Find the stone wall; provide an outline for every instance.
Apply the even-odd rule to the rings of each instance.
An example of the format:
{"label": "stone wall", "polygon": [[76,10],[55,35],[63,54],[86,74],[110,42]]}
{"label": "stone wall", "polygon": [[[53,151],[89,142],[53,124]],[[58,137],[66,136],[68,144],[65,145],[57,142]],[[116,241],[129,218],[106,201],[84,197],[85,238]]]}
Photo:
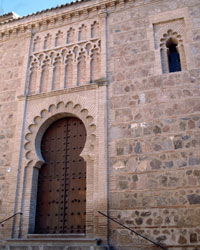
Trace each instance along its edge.
{"label": "stone wall", "polygon": [[[0,44],[0,69],[1,67],[0,76],[0,222],[8,217],[13,215],[14,210],[16,187],[18,165],[17,158],[15,156],[20,146],[20,142],[18,139],[21,127],[17,131],[17,125],[19,122],[19,104],[17,100],[17,97],[22,91],[24,83],[24,75],[26,68],[25,60],[26,56],[24,51],[28,50],[28,39],[21,33],[21,37],[16,39],[4,39]],[[0,227],[0,239],[10,236],[11,232],[12,220],[10,220],[2,227]]]}
{"label": "stone wall", "polygon": [[[130,4],[109,14],[108,20],[109,62],[109,77],[110,83],[109,94],[109,207],[111,216],[118,219],[127,226],[139,232],[156,241],[178,249],[198,249],[194,246],[200,246],[200,219],[200,136],[199,132],[200,124],[200,91],[199,87],[200,77],[199,65],[200,61],[200,25],[199,18],[200,8],[199,1],[160,1],[136,7],[137,2]],[[176,29],[174,18],[181,19],[184,24],[185,48],[186,53],[187,69],[181,72],[161,74],[160,55],[156,47],[156,25],[161,26],[163,30]],[[113,223],[110,223],[111,244],[118,249],[141,249],[149,248],[148,243],[135,236],[128,231]],[[184,28],[178,24],[179,31]]]}

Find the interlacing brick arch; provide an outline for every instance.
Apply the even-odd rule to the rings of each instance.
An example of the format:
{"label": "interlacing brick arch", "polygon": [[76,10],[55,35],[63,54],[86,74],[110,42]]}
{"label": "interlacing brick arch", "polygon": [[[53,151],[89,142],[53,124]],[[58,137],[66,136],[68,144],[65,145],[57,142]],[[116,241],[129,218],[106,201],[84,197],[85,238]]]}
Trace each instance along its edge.
{"label": "interlacing brick arch", "polygon": [[[100,78],[99,71],[100,73],[101,65],[100,55],[101,53],[101,44],[100,40],[96,39],[95,41],[91,41],[84,44],[79,45],[75,45],[71,47],[60,48],[57,50],[49,50],[38,53],[32,55],[30,59],[29,80],[28,94],[32,95],[33,94],[48,92],[55,90],[72,87],[75,87],[79,85],[87,84]],[[75,74],[77,68],[77,77]]]}

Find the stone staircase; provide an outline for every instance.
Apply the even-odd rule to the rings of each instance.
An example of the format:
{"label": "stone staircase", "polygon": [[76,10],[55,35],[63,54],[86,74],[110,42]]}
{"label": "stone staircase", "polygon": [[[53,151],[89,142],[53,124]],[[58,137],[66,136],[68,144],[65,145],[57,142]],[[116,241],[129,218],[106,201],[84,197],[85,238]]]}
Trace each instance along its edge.
{"label": "stone staircase", "polygon": [[106,246],[103,246],[100,239],[94,239],[86,238],[74,235],[69,237],[62,235],[37,235],[33,234],[35,235],[28,235],[27,238],[23,239],[7,239],[4,243],[0,243],[0,250],[103,250],[110,249]]}

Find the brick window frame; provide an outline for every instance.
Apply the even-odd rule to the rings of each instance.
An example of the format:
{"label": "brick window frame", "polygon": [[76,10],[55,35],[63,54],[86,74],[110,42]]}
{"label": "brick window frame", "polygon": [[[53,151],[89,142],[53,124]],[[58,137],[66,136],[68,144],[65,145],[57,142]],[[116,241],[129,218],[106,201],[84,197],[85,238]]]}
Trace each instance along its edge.
{"label": "brick window frame", "polygon": [[[181,36],[182,42],[183,47],[180,48],[180,50],[184,49],[183,53],[179,51],[179,53],[185,55],[185,56],[180,55],[182,62],[183,66],[183,70],[189,70],[195,68],[194,60],[193,62],[192,58],[192,54],[190,50],[190,43],[192,43],[192,23],[189,17],[188,8],[175,9],[176,10],[159,13],[155,14],[156,15],[149,16],[149,20],[150,24],[147,30],[147,37],[149,41],[150,45],[150,50],[154,51],[155,55],[154,75],[159,75],[163,74],[163,68],[161,60],[161,50],[160,52],[161,44],[161,40],[166,33],[171,30]],[[167,73],[169,72],[164,72]]]}

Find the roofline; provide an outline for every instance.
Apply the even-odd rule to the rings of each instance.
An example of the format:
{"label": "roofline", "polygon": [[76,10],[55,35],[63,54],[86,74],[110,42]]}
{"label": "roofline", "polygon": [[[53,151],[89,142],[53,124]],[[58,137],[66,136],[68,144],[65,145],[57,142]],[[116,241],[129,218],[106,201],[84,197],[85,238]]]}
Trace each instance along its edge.
{"label": "roofline", "polygon": [[8,13],[1,15],[0,16],[0,24],[2,24],[6,22],[20,18],[20,16],[14,12],[8,12]]}
{"label": "roofline", "polygon": [[[133,3],[138,0],[77,0],[77,1],[69,3],[52,8],[41,11],[25,16],[16,18],[0,23],[0,41],[9,39],[10,37],[14,37],[19,34],[25,34],[32,35],[39,31],[47,29],[50,27],[56,27],[60,26],[60,23],[67,24],[78,21],[81,17],[81,20],[87,18],[90,12],[94,13],[100,17],[106,17],[109,11],[114,11],[118,5],[119,9],[125,8],[125,3]],[[152,2],[158,2],[164,0],[152,0]],[[136,7],[140,6],[140,4],[135,6]],[[148,5],[149,3],[145,3]]]}
{"label": "roofline", "polygon": [[36,12],[29,14],[25,16],[20,16],[14,12],[10,12],[0,16],[0,18],[3,17],[9,16],[10,15],[14,15],[15,17],[14,19],[5,21],[5,22],[0,23],[0,25],[4,25],[4,24],[16,22],[17,20],[21,20],[26,19],[33,16],[39,16],[41,14],[53,11],[59,9],[61,9],[71,6],[83,3],[83,2],[87,2],[92,1],[94,0],[75,0],[77,1],[72,1],[72,2],[56,6],[57,7],[54,7],[46,9]]}
{"label": "roofline", "polygon": [[2,15],[0,15],[0,19],[2,17],[4,17],[14,14],[14,12],[9,12],[7,13],[6,13]]}

